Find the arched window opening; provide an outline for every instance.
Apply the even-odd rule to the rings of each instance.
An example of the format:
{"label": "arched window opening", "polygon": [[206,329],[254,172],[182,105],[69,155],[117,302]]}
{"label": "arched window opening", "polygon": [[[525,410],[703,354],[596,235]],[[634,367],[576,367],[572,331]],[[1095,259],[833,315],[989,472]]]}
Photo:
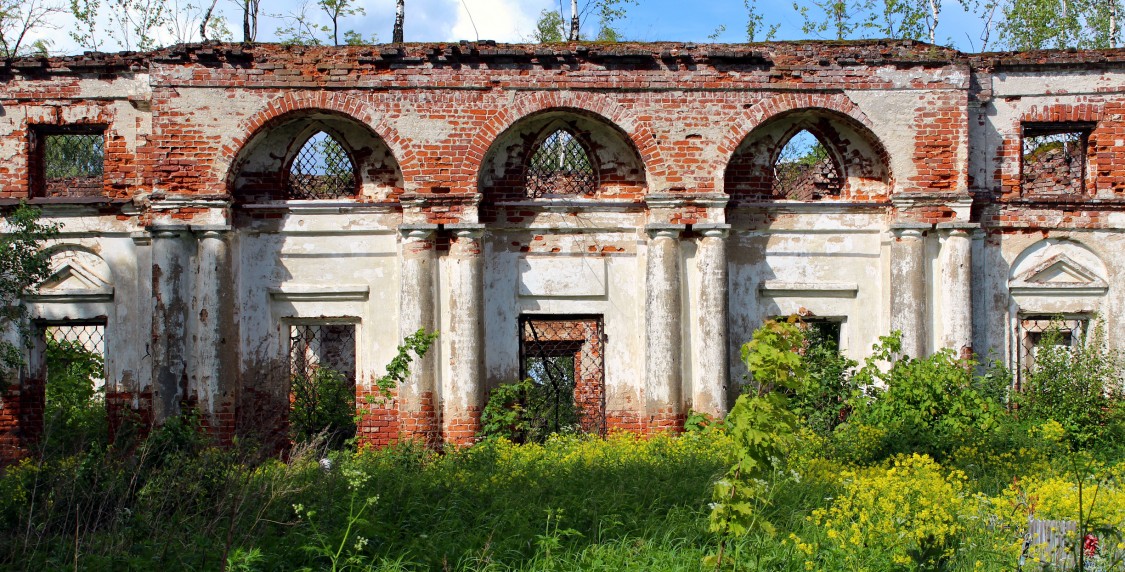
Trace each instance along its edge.
{"label": "arched window opening", "polygon": [[290,165],[287,189],[289,199],[313,200],[334,199],[351,197],[355,195],[357,189],[355,168],[351,158],[337,139],[322,130],[308,138],[297,154]]}
{"label": "arched window opening", "polygon": [[565,129],[557,129],[545,138],[531,156],[526,175],[526,188],[527,196],[533,198],[555,195],[588,195],[594,193],[598,186],[597,174],[594,165],[586,151],[574,135]]}
{"label": "arched window opening", "polygon": [[843,179],[827,147],[817,137],[807,130],[801,130],[787,141],[775,161],[773,195],[787,199],[807,201],[828,197],[840,197]]}

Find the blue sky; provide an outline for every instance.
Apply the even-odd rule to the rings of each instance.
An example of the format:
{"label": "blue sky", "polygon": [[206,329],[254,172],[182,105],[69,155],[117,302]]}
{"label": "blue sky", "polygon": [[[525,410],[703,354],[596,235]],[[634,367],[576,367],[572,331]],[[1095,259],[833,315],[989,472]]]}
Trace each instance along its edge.
{"label": "blue sky", "polygon": [[[410,41],[443,41],[491,39],[503,42],[520,42],[530,39],[536,18],[544,8],[558,9],[558,0],[406,0],[405,40]],[[628,16],[618,25],[625,39],[643,41],[685,41],[706,42],[723,25],[727,28],[716,37],[719,42],[745,42],[746,10],[742,0],[639,0],[637,4],[628,6]],[[955,47],[968,51],[979,49],[980,21],[964,13],[958,1],[945,1],[938,30],[939,41],[951,41]],[[389,41],[394,13],[394,0],[358,0],[367,14],[352,17],[343,22],[343,28],[356,30],[367,36],[375,33],[380,41]],[[800,31],[801,18],[795,11],[791,0],[758,0],[757,6],[767,23],[779,23],[778,39],[800,39],[809,36]],[[263,15],[259,25],[259,41],[275,41],[277,29],[284,21],[276,17],[298,11],[302,0],[262,0]],[[82,49],[65,34],[75,25],[68,15],[60,15],[54,19],[56,29],[42,34],[54,41],[52,51],[59,53],[75,53]],[[219,0],[218,11],[226,16],[235,39],[241,39],[241,13],[233,0]],[[168,0],[181,6],[201,3],[206,0]],[[172,32],[163,32],[161,40],[171,44]],[[181,22],[181,29],[194,30],[190,22]],[[592,30],[597,26],[592,17],[586,26]],[[109,50],[121,47],[111,43],[102,48]],[[319,15],[309,0],[309,13]]]}

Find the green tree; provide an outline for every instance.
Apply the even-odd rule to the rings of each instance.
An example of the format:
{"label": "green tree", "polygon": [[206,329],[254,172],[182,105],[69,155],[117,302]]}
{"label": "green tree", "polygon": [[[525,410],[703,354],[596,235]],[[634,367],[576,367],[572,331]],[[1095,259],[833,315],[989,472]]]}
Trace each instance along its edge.
{"label": "green tree", "polygon": [[[276,34],[283,43],[302,45],[322,45],[328,42],[339,47],[341,35],[340,28],[342,20],[348,17],[365,15],[365,9],[355,0],[316,0],[315,5],[305,1],[292,13],[274,16],[288,24],[277,29]],[[373,43],[378,39],[373,35],[367,38],[354,30],[347,30],[342,33],[345,45],[359,45]],[[327,16],[328,23],[322,23],[315,14],[314,7]]]}
{"label": "green tree", "polygon": [[544,43],[563,42],[565,37],[563,31],[564,23],[560,12],[553,10],[545,9],[541,12],[536,24],[536,29],[532,34],[532,39],[538,43]]}
{"label": "green tree", "polygon": [[[792,5],[802,18],[802,31],[807,34],[839,40],[870,37],[925,40],[936,44],[942,5],[941,0],[798,0]],[[762,16],[755,11],[753,0],[746,0],[747,8],[751,15],[748,27],[748,35],[757,31],[763,26]],[[967,10],[969,0],[961,0]]]}
{"label": "green tree", "polygon": [[590,35],[583,31],[585,24],[592,15],[598,23],[598,32],[593,36],[597,41],[612,42],[621,41],[621,33],[615,24],[626,16],[628,5],[636,5],[638,0],[586,0],[581,3],[577,0],[570,0],[569,14],[563,9],[561,0],[559,10],[543,9],[536,24],[536,30],[532,32],[532,40],[541,43],[568,41],[581,41],[589,39]]}
{"label": "green tree", "polygon": [[187,43],[197,41],[218,40],[229,40],[232,36],[225,17],[215,13],[218,0],[203,1],[200,5],[191,1],[171,0],[166,29],[174,43]]}
{"label": "green tree", "polygon": [[808,4],[793,3],[794,8],[802,18],[802,32],[824,38],[826,31],[829,37],[839,40],[847,39],[865,29],[865,24],[869,18],[868,14],[873,6],[873,0],[857,0],[849,2],[848,0],[809,0]]}
{"label": "green tree", "polygon": [[99,50],[103,43],[102,37],[113,39],[123,50],[149,50],[157,47],[157,34],[168,24],[173,13],[166,0],[70,0],[70,12],[80,26],[70,32],[71,37],[83,47],[93,50]]}
{"label": "green tree", "polygon": [[54,28],[50,21],[52,17],[65,11],[62,6],[54,3],[50,0],[0,0],[0,57],[7,59],[33,54],[46,54],[49,43],[45,40],[29,41],[29,34],[39,30]]}
{"label": "green tree", "polygon": [[57,234],[58,225],[40,223],[40,211],[21,204],[18,208],[6,217],[7,228],[5,234],[0,235],[0,329],[6,334],[0,342],[0,383],[5,386],[13,380],[15,372],[24,364],[22,347],[29,338],[26,322],[27,311],[23,301],[24,294],[34,291],[36,286],[50,275],[49,253],[43,250],[44,242]]}
{"label": "green tree", "polygon": [[1121,0],[1012,0],[998,4],[1000,15],[996,28],[1000,43],[1009,49],[1022,50],[1077,48],[1110,48],[1119,46],[1121,34],[1118,22],[1122,7]]}
{"label": "green tree", "polygon": [[[747,41],[752,42],[757,41],[758,32],[765,30],[764,41],[770,41],[774,38],[781,24],[774,23],[770,24],[767,28],[763,17],[757,8],[756,0],[744,0],[744,5],[748,15],[746,27],[746,33]],[[716,35],[721,32],[717,30]]]}

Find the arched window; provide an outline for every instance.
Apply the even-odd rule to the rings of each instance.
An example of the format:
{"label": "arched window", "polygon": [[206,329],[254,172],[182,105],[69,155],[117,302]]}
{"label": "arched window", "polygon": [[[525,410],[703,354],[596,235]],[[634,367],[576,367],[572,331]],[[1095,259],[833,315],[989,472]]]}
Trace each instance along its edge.
{"label": "arched window", "polygon": [[324,131],[318,131],[306,140],[290,164],[287,186],[287,195],[289,199],[317,200],[353,197],[357,191],[357,175],[353,161],[347,152],[336,138]]}
{"label": "arched window", "polygon": [[843,179],[835,161],[826,145],[816,136],[808,130],[801,130],[789,138],[778,154],[774,164],[773,195],[780,198],[808,201],[828,197],[840,197]]}
{"label": "arched window", "polygon": [[533,198],[556,195],[590,195],[596,191],[598,184],[597,171],[589,155],[574,134],[563,128],[558,128],[545,137],[531,155],[527,168],[525,185],[527,196]]}

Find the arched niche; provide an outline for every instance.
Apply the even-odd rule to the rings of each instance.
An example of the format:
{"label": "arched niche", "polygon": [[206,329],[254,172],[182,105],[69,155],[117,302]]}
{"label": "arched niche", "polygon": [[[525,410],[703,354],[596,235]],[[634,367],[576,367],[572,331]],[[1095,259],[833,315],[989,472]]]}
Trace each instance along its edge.
{"label": "arched niche", "polygon": [[1011,297],[1016,310],[1021,313],[1052,314],[1092,313],[1098,311],[1110,284],[1105,263],[1094,251],[1077,241],[1065,238],[1048,238],[1031,245],[1018,255],[1011,268],[1008,284]]}
{"label": "arched niche", "polygon": [[[303,110],[278,117],[258,130],[239,153],[233,165],[228,183],[232,196],[240,203],[268,202],[282,200],[351,199],[367,201],[391,199],[403,190],[403,178],[399,165],[385,141],[367,126],[353,118],[335,112],[322,110]],[[333,180],[335,189],[343,177],[340,173],[323,172],[323,163],[308,159],[309,142],[326,142],[336,145],[346,160],[332,165],[349,164],[353,171],[354,189],[349,188],[347,193],[320,194],[306,190],[315,186],[308,177],[320,177]],[[327,147],[332,153],[336,147]]]}
{"label": "arched niche", "polygon": [[[728,195],[753,200],[842,200],[857,201],[885,199],[890,193],[892,182],[886,152],[880,142],[866,127],[849,117],[833,111],[813,108],[791,111],[765,121],[745,137],[732,155],[724,175],[724,186]],[[823,148],[823,154],[816,157],[794,157],[786,155],[795,140],[812,138]],[[804,160],[812,164],[805,173],[799,173],[792,163]],[[785,184],[786,175],[798,181]]]}
{"label": "arched niche", "polygon": [[[519,201],[542,198],[636,198],[645,192],[646,184],[644,164],[629,138],[622,130],[602,117],[584,111],[567,109],[553,109],[531,115],[517,122],[494,141],[484,157],[477,183],[486,201],[495,202]],[[529,175],[534,181],[536,170],[533,160],[546,144],[557,143],[560,133],[572,139],[565,139],[570,155],[584,154],[591,171],[586,184],[576,186],[566,183],[552,190],[554,183],[547,176],[543,186],[529,185]],[[576,168],[569,174],[565,169],[555,180],[572,181],[585,169]],[[563,164],[582,165],[582,159],[572,160]]]}
{"label": "arched niche", "polygon": [[109,312],[107,303],[112,302],[114,293],[112,269],[102,257],[84,246],[65,244],[56,246],[50,250],[49,268],[50,274],[27,298],[34,303],[33,317],[52,320],[75,319],[87,319],[106,316]]}

